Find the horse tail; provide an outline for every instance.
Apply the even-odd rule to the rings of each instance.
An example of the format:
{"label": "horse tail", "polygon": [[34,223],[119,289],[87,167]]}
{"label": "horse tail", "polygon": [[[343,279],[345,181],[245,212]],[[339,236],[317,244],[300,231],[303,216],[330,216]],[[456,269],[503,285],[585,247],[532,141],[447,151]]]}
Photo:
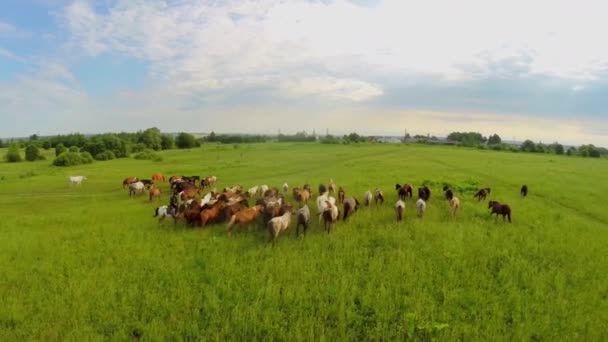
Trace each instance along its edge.
{"label": "horse tail", "polygon": [[510,210],[507,214],[508,220],[510,223],[512,222],[511,217],[511,213]]}
{"label": "horse tail", "polygon": [[159,208],[156,208],[155,211],[155,215],[152,217],[157,217],[158,216]]}

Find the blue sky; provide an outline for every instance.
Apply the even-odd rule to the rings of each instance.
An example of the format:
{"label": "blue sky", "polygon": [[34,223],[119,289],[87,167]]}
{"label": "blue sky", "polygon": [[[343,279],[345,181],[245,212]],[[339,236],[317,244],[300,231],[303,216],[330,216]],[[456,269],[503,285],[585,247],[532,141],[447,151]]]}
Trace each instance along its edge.
{"label": "blue sky", "polygon": [[365,134],[401,134],[405,128],[412,133],[446,134],[455,130],[473,130],[521,140],[531,138],[538,141],[608,145],[608,49],[601,34],[608,31],[608,25],[603,16],[608,7],[603,1],[503,1],[463,0],[458,2],[395,0],[259,0],[255,1],[135,0],[7,0],[0,5],[0,136],[132,130],[155,126],[165,131],[204,131],[264,133],[329,130],[338,134],[356,131]]}

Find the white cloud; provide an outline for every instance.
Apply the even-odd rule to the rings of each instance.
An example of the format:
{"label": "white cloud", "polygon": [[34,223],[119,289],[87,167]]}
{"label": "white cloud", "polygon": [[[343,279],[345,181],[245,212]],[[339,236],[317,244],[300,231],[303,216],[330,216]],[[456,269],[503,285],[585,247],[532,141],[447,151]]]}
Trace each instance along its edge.
{"label": "white cloud", "polygon": [[382,89],[377,86],[373,85],[357,80],[328,77],[315,77],[313,78],[304,78],[293,81],[287,81],[280,87],[295,95],[315,95],[323,97],[325,96],[340,99],[348,99],[357,102],[366,100],[383,94]]}
{"label": "white cloud", "polygon": [[14,25],[6,22],[0,21],[0,38],[4,37],[7,38],[27,38],[31,36],[32,35],[28,32],[21,30]]}
{"label": "white cloud", "polygon": [[[608,66],[608,45],[603,44],[601,34],[608,30],[608,23],[602,16],[608,8],[604,1],[584,0],[577,2],[562,0],[513,1],[505,2],[481,0],[444,1],[384,0],[373,6],[361,6],[346,0],[242,0],[210,1],[188,0],[116,0],[99,2],[76,0],[64,7],[59,18],[67,34],[68,57],[86,58],[106,54],[127,56],[146,63],[150,74],[143,89],[123,89],[109,100],[84,94],[68,66],[61,63],[47,63],[38,74],[24,75],[17,85],[22,91],[0,85],[0,90],[17,98],[31,92],[41,96],[38,106],[22,102],[22,112],[35,112],[47,105],[60,112],[113,113],[117,119],[122,115],[133,119],[133,129],[141,128],[140,120],[168,128],[186,121],[189,125],[173,129],[195,128],[189,124],[198,122],[200,127],[232,128],[247,121],[239,130],[262,129],[269,120],[252,120],[247,111],[274,118],[286,109],[276,107],[275,102],[284,101],[293,105],[293,116],[305,113],[312,118],[311,107],[330,125],[341,127],[346,121],[362,132],[370,127],[382,132],[402,123],[400,113],[406,113],[405,123],[440,134],[446,120],[466,129],[502,127],[510,115],[492,115],[492,121],[457,113],[414,112],[406,106],[410,97],[397,105],[405,107],[395,112],[384,108],[375,99],[402,95],[393,88],[406,88],[413,99],[421,74],[427,82],[424,95],[441,105],[443,86],[457,87],[471,80],[521,78],[540,101],[553,101],[527,80],[538,75],[546,83],[567,81],[565,88],[575,96],[589,94]],[[493,91],[480,92],[463,102],[484,104],[484,109],[518,99],[491,98],[503,96],[504,87]],[[529,125],[520,113],[516,121],[508,121],[509,127],[541,136],[551,133],[545,122]],[[253,109],[237,102],[249,92],[262,89],[266,92]],[[213,115],[196,100],[218,106],[220,115]],[[552,125],[577,138],[580,131]],[[15,28],[0,22],[0,34]],[[0,55],[14,59],[10,51],[0,49]],[[305,123],[290,120],[296,129]],[[582,127],[582,121],[567,127]],[[456,109],[438,106],[448,112]],[[102,120],[90,114],[89,120]]]}

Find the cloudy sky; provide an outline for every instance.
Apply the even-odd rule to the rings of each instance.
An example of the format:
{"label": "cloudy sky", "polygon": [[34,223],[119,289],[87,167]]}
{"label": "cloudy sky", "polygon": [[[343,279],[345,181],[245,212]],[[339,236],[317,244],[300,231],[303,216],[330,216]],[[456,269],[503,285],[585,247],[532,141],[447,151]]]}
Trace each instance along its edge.
{"label": "cloudy sky", "polygon": [[301,130],[340,133],[355,131],[365,134],[401,134],[405,128],[412,133],[443,135],[455,130],[474,130],[489,134],[496,132],[506,139],[531,139],[548,142],[608,144],[608,46],[606,42],[608,1],[510,0],[411,1],[407,0],[239,0],[7,0],[0,2],[0,136],[132,130],[155,126],[164,131],[275,133]]}

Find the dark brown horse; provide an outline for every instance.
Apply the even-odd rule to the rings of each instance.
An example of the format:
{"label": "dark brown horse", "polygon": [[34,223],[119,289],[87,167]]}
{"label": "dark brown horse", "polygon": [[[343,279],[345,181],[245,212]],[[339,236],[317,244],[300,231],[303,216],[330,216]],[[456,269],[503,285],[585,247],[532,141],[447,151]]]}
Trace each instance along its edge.
{"label": "dark brown horse", "polygon": [[478,201],[485,200],[488,194],[489,195],[491,191],[491,189],[489,188],[482,188],[484,189],[480,189],[475,193],[474,198],[478,198]]}
{"label": "dark brown horse", "polygon": [[409,184],[404,184],[403,186],[399,184],[395,184],[395,190],[397,190],[399,198],[404,201],[407,197],[412,197],[412,194],[413,190],[411,185]]}
{"label": "dark brown horse", "polygon": [[503,204],[498,203],[500,202],[494,201],[489,201],[489,203],[488,208],[491,209],[491,215],[496,214],[496,220],[498,219],[498,215],[502,215],[503,217],[503,222],[507,217],[510,224],[511,222],[511,209],[509,205]]}
{"label": "dark brown horse", "polygon": [[422,186],[424,187],[418,189],[418,192],[419,198],[423,199],[426,203],[429,200],[431,193],[430,189],[426,186]]}
{"label": "dark brown horse", "polygon": [[520,192],[521,196],[526,197],[528,193],[528,189],[527,185],[523,185],[521,188]]}

